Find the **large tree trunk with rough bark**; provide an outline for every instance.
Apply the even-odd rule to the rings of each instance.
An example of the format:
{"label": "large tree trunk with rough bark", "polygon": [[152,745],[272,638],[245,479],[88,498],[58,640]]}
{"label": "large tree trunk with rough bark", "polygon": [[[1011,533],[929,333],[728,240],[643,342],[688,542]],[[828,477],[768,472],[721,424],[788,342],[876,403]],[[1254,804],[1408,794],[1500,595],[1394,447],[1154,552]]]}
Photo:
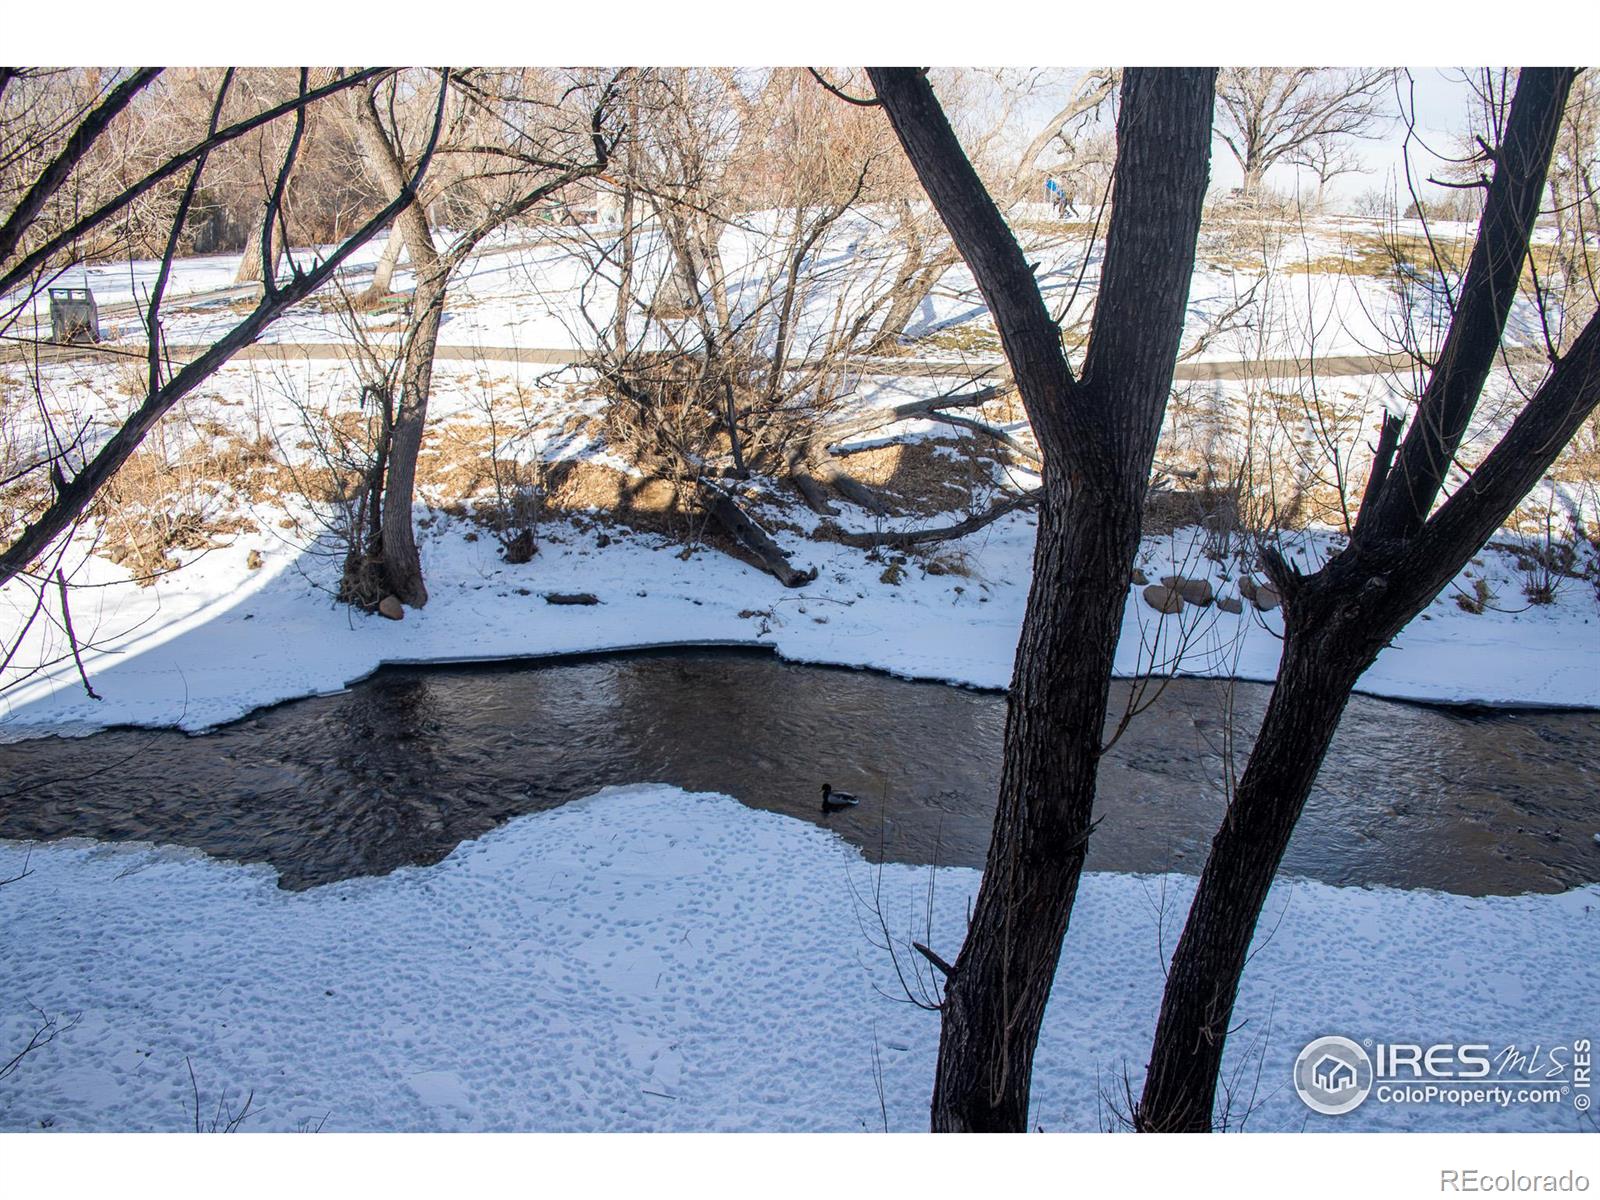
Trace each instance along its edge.
{"label": "large tree trunk with rough bark", "polygon": [[1009,699],[999,805],[986,871],[965,944],[945,991],[939,1057],[932,1104],[932,1127],[938,1131],[1019,1131],[1026,1130],[1033,1055],[1086,854],[1112,659],[1121,623],[1127,580],[1139,539],[1139,511],[1124,496],[1062,495],[1067,489],[1046,482],[1047,498],[1040,508],[1031,589]]}
{"label": "large tree trunk with rough bark", "polygon": [[[262,224],[258,221],[252,223],[236,273],[234,283],[263,282]],[[273,238],[273,269],[275,278],[282,265],[285,249],[281,235]]]}
{"label": "large tree trunk with rough bark", "polygon": [[1208,172],[1214,70],[1129,71],[1123,81],[1116,194],[1098,303],[1081,381],[1074,378],[1028,262],[973,170],[921,72],[872,68],[873,84],[921,181],[977,281],[992,314],[1043,455],[1043,483],[1033,577],[1009,698],[1000,795],[993,839],[966,941],[946,979],[931,1125],[939,1131],[1022,1131],[1027,1125],[1033,1055],[1086,853],[1111,672],[1149,475],[1178,349]]}
{"label": "large tree trunk with rough bark", "polygon": [[1173,1132],[1209,1130],[1228,1027],[1250,944],[1274,877],[1356,679],[1368,663],[1341,625],[1316,629],[1308,617],[1300,617],[1286,639],[1279,676],[1253,753],[1213,845],[1170,972],[1138,1118],[1139,1129]]}
{"label": "large tree trunk with rough bark", "polygon": [[1136,1127],[1148,1131],[1209,1131],[1227,1034],[1249,947],[1273,880],[1354,685],[1385,645],[1443,590],[1536,484],[1600,399],[1600,325],[1592,318],[1498,442],[1452,496],[1432,512],[1499,349],[1543,195],[1545,177],[1573,72],[1560,69],[1524,69],[1509,113],[1478,235],[1446,337],[1404,441],[1397,445],[1398,425],[1386,422],[1350,544],[1315,573],[1303,576],[1273,552],[1263,562],[1284,598],[1286,640],[1272,699],[1246,768],[1215,838],[1169,972]]}
{"label": "large tree trunk with rough bark", "polygon": [[[410,607],[425,606],[428,597],[415,538],[413,514],[417,460],[425,433],[433,363],[446,294],[448,272],[435,246],[422,202],[414,199],[394,219],[411,259],[416,280],[404,345],[401,391],[390,436],[387,471],[382,504],[379,553],[385,590]],[[370,91],[355,94],[352,107],[363,155],[377,179],[387,188],[404,175],[404,169],[383,128]]]}

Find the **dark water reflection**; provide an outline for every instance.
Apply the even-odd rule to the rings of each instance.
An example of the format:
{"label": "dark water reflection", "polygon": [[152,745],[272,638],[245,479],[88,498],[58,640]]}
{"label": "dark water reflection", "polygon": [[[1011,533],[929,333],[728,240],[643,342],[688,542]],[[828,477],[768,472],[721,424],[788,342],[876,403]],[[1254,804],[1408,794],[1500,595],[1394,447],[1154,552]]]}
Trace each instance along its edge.
{"label": "dark water reflection", "polygon": [[[186,845],[229,859],[270,862],[292,888],[437,861],[458,844],[518,814],[547,809],[610,784],[653,781],[728,793],[751,805],[822,822],[817,791],[824,779],[864,797],[862,806],[825,822],[876,859],[982,865],[992,818],[1005,709],[1002,696],[860,672],[785,664],[765,655],[704,650],[573,660],[533,666],[385,671],[346,694],[285,704],[205,735],[129,730],[0,746],[0,837],[134,839]],[[1380,884],[1482,894],[1560,890],[1600,878],[1597,803],[1600,713],[1453,712],[1355,697],[1284,864],[1286,872],[1340,884]],[[1099,828],[1090,846],[1090,868],[1123,871],[1198,870],[1222,810],[1223,683],[1177,680],[1109,754],[1102,773]],[[1269,691],[1259,685],[1236,685],[1242,744],[1254,736]]]}

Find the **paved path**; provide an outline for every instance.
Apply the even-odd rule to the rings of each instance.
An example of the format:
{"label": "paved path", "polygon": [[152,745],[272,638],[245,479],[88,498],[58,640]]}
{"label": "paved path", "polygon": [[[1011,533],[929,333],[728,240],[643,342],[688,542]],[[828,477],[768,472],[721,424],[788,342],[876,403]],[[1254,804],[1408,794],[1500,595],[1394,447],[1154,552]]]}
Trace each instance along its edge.
{"label": "paved path", "polygon": [[[1236,360],[1192,361],[1178,364],[1173,376],[1177,382],[1237,381],[1249,378],[1301,376],[1312,370],[1325,379],[1409,370],[1412,360],[1405,354],[1328,356],[1314,360],[1282,358],[1247,363]],[[1003,360],[959,360],[907,357],[888,357],[863,361],[863,375],[872,379],[919,378],[958,378],[991,379],[1008,377],[1009,371]],[[589,360],[588,352],[574,348],[439,345],[435,361],[501,363],[542,366],[582,365]],[[0,362],[32,361],[36,355],[42,364],[93,359],[145,360],[146,350],[143,344],[57,346],[53,343],[12,340],[0,350]],[[232,361],[338,361],[349,357],[350,346],[339,343],[262,343],[242,348],[232,356]],[[172,345],[167,348],[170,359],[179,363],[197,357],[208,347],[200,345]],[[1532,362],[1542,358],[1542,353],[1527,349],[1509,351],[1514,362]]]}
{"label": "paved path", "polygon": [[[1173,377],[1179,382],[1232,381],[1263,377],[1294,377],[1308,374],[1314,366],[1317,375],[1328,379],[1409,370],[1413,360],[1406,354],[1329,355],[1312,361],[1301,358],[1265,359],[1249,363],[1236,360],[1189,361],[1178,364]],[[871,379],[922,378],[966,378],[994,380],[1010,376],[1006,363],[999,358],[952,359],[905,356],[863,360],[863,375]],[[90,344],[56,345],[43,338],[37,329],[30,338],[13,335],[0,341],[0,362],[37,361],[46,364],[94,358],[144,361],[148,350],[143,344]],[[588,361],[588,352],[575,348],[523,348],[519,347],[439,345],[435,360],[503,363],[543,366],[581,365]],[[288,343],[260,342],[237,351],[232,360],[337,361],[347,358],[350,347],[339,343]],[[244,284],[173,297],[169,305],[191,307],[232,302],[258,295],[259,284]],[[144,310],[137,302],[129,301],[101,307],[101,317],[140,316]],[[209,347],[201,345],[168,345],[169,359],[180,362],[196,358]],[[1543,358],[1543,352],[1531,347],[1508,351],[1513,362],[1534,362]],[[372,264],[350,269],[352,276],[372,273]],[[392,344],[396,339],[379,337],[376,344]]]}

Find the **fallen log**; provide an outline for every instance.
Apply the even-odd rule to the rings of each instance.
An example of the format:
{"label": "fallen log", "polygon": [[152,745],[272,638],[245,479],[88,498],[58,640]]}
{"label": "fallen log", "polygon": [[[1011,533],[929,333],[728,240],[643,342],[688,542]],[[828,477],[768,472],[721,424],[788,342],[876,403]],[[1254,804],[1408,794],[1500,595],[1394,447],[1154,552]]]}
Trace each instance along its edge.
{"label": "fallen log", "polygon": [[875,491],[852,476],[837,465],[825,454],[807,459],[805,465],[807,470],[817,475],[843,497],[877,515],[886,515],[890,510],[890,504]]}
{"label": "fallen log", "polygon": [[958,538],[975,532],[1016,511],[1036,505],[1043,495],[1042,489],[1034,489],[1011,497],[980,513],[952,525],[912,530],[891,531],[887,530],[859,533],[830,528],[830,535],[841,544],[864,549],[881,548],[904,549]]}
{"label": "fallen log", "polygon": [[812,511],[824,516],[839,516],[841,511],[829,501],[825,490],[808,468],[803,449],[792,447],[785,456],[786,465],[789,476]]}
{"label": "fallen log", "polygon": [[886,409],[876,409],[823,429],[811,442],[813,449],[822,450],[842,440],[917,417],[939,419],[935,414],[954,408],[978,408],[1013,391],[1015,385],[1007,383],[978,389],[972,392],[951,394],[906,402]]}
{"label": "fallen log", "polygon": [[1042,465],[1042,457],[1037,448],[1029,446],[1004,429],[978,420],[942,412],[930,413],[930,419],[958,427],[964,428],[988,437],[1005,446],[1029,464],[1036,467]]}
{"label": "fallen log", "polygon": [[806,572],[795,568],[781,548],[727,492],[702,478],[699,483],[698,493],[700,501],[707,512],[738,544],[757,558],[763,567],[788,588],[802,587],[816,579],[818,572],[815,566]]}

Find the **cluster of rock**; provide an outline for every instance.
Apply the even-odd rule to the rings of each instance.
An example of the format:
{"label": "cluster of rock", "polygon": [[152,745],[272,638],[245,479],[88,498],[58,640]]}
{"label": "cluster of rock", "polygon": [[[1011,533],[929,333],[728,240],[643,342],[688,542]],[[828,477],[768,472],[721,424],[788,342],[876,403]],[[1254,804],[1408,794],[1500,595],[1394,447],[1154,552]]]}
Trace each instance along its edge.
{"label": "cluster of rock", "polygon": [[1144,585],[1143,598],[1150,607],[1163,614],[1177,614],[1187,605],[1203,609],[1214,604],[1223,611],[1239,615],[1243,610],[1243,601],[1248,601],[1259,611],[1265,612],[1278,607],[1281,602],[1278,592],[1270,583],[1258,582],[1248,575],[1240,579],[1237,586],[1238,596],[1217,596],[1209,580],[1173,575],[1163,576],[1159,584],[1150,584],[1143,572],[1135,569],[1132,580],[1133,585]]}

